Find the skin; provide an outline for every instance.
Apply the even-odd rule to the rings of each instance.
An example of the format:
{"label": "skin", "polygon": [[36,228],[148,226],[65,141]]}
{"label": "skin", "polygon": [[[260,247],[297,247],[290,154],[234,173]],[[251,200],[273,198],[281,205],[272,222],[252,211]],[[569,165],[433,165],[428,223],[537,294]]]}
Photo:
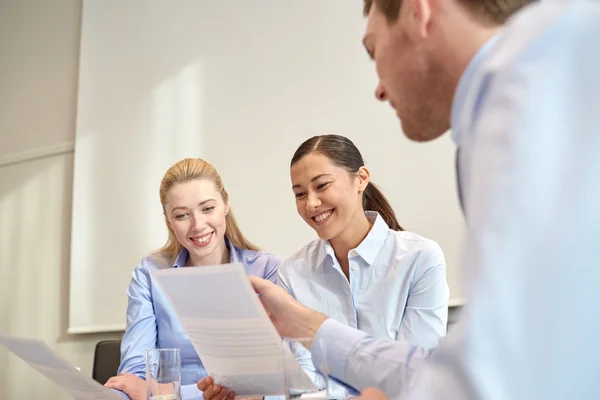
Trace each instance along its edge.
{"label": "skin", "polygon": [[311,153],[302,158],[292,166],[291,171],[292,188],[296,199],[297,212],[310,227],[315,230],[320,238],[329,241],[333,248],[336,256],[347,278],[349,274],[348,252],[359,245],[371,229],[371,225],[366,217],[362,204],[363,193],[369,182],[369,170],[365,167],[360,167],[356,173],[350,173],[345,169],[334,164],[325,155],[317,153]]}
{"label": "skin", "polygon": [[471,59],[486,41],[496,34],[499,28],[476,18],[458,0],[403,0],[397,21],[390,25],[375,4],[369,12],[363,43],[368,54],[374,60],[379,81],[375,91],[376,98],[381,101],[389,102],[400,120],[404,134],[409,138],[416,141],[430,141],[439,137],[449,129],[452,101],[460,78]]}
{"label": "skin", "polygon": [[[180,244],[189,251],[188,266],[217,265],[229,261],[229,253],[225,242],[226,216],[229,211],[229,205],[225,204],[221,196],[217,191],[213,182],[203,179],[198,179],[174,185],[166,195],[165,216],[168,226]],[[208,241],[206,243],[198,242],[203,239]]]}

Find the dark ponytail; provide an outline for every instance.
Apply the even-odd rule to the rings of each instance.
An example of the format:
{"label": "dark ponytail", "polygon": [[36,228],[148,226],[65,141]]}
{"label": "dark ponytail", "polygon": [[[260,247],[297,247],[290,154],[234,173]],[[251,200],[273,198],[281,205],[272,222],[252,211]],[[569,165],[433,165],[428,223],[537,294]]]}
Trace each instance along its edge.
{"label": "dark ponytail", "polygon": [[[363,158],[359,151],[351,140],[343,136],[330,134],[328,135],[315,136],[302,143],[296,151],[291,161],[291,166],[307,155],[313,153],[317,153],[322,154],[329,158],[334,164],[345,169],[351,173],[356,173],[364,164]],[[397,220],[395,213],[386,198],[376,185],[370,182],[367,186],[363,195],[363,209],[366,211],[376,211],[391,229],[397,231],[403,230]]]}
{"label": "dark ponytail", "polygon": [[371,182],[369,182],[365,190],[363,197],[363,209],[366,210],[377,211],[389,227],[391,229],[395,231],[401,231],[405,230],[399,225],[394,211],[386,198],[376,185]]}

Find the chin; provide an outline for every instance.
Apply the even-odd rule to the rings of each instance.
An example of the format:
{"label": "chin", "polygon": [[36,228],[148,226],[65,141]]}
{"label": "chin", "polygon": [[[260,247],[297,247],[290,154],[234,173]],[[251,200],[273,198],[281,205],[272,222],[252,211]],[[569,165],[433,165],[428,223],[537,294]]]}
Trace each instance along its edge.
{"label": "chin", "polygon": [[316,230],[317,234],[321,240],[330,240],[338,235],[333,229],[319,229],[321,230]]}
{"label": "chin", "polygon": [[448,129],[432,129],[431,127],[421,128],[417,128],[408,124],[401,123],[401,127],[404,134],[407,138],[413,141],[418,142],[426,142],[434,140],[442,136]]}

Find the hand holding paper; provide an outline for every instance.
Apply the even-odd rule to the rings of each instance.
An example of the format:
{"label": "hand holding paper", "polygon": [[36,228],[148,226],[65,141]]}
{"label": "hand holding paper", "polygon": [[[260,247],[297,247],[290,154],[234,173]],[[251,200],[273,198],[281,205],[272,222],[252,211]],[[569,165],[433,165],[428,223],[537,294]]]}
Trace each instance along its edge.
{"label": "hand holding paper", "polygon": [[[285,392],[283,376],[283,347],[281,338],[272,324],[255,292],[252,288],[241,264],[230,264],[211,267],[204,267],[160,270],[152,272],[152,276],[162,290],[178,317],[209,374],[217,384],[237,393],[238,396],[255,396],[280,395]],[[298,372],[294,376],[298,381],[297,386],[303,387],[307,390],[317,390],[312,382],[296,362]]]}

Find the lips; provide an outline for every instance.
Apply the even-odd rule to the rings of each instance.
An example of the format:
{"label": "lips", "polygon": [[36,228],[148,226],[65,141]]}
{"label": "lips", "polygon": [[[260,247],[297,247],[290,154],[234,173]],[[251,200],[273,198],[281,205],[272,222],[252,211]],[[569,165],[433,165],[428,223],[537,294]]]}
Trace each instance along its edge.
{"label": "lips", "polygon": [[327,222],[330,218],[333,213],[334,213],[335,209],[331,209],[323,212],[312,217],[313,221],[315,221],[317,225],[321,225]]}
{"label": "lips", "polygon": [[189,238],[192,243],[196,246],[199,247],[203,247],[208,245],[211,241],[214,234],[214,232],[211,232],[207,234],[194,236]]}

